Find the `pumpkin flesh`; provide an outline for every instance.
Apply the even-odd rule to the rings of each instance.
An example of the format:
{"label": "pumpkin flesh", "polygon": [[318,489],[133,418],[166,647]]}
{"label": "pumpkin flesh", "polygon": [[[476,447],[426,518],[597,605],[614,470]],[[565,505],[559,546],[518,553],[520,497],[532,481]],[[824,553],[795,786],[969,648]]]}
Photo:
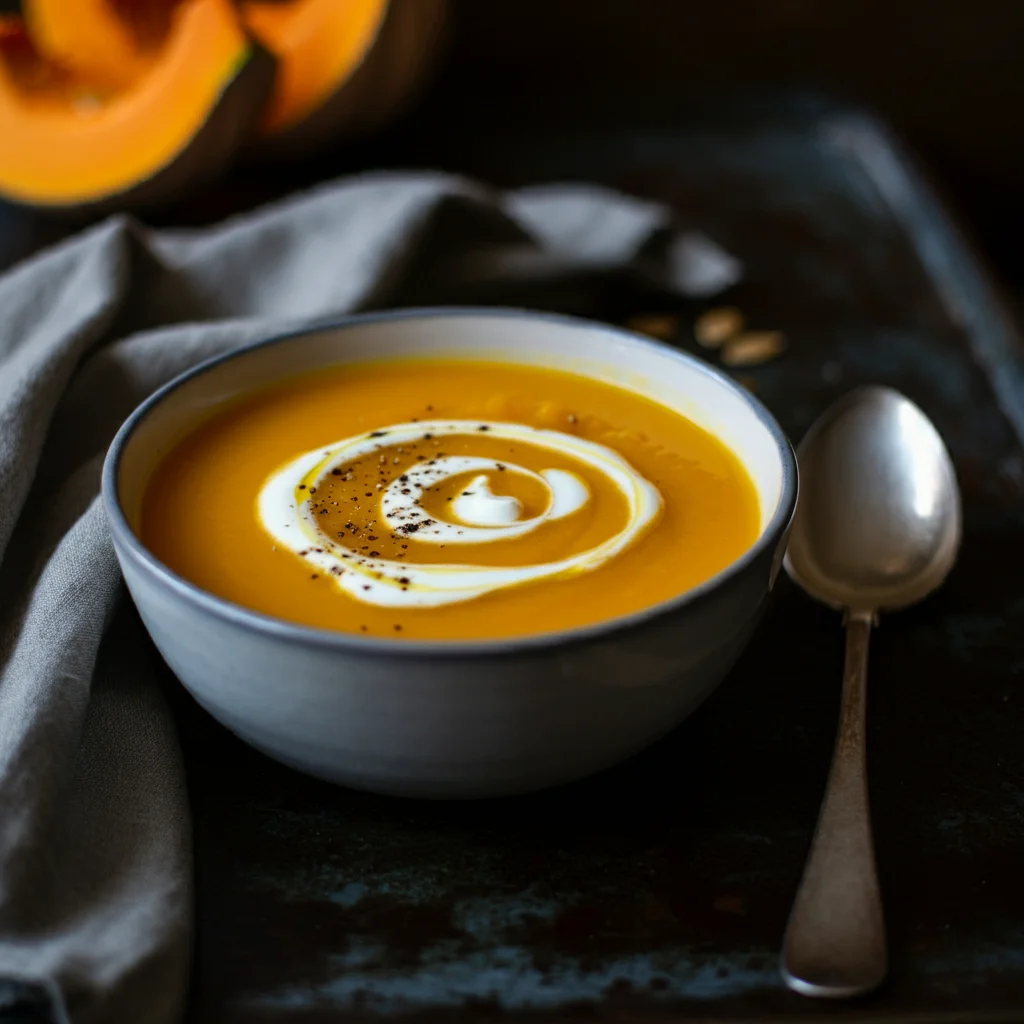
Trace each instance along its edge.
{"label": "pumpkin flesh", "polygon": [[16,201],[41,206],[74,206],[96,202],[123,193],[176,162],[205,125],[228,87],[254,58],[256,50],[240,24],[230,0],[188,0],[175,9],[166,42],[146,73],[125,90],[113,90],[108,83],[49,62],[35,49],[25,29],[10,18],[0,36],[0,133],[5,141],[0,156],[0,192]]}
{"label": "pumpkin flesh", "polygon": [[[388,0],[243,0],[241,11],[246,27],[276,59],[278,69],[272,93],[257,130],[261,136],[283,132],[306,119],[349,78],[371,47],[387,13]],[[145,73],[164,34],[175,0],[26,0],[26,18],[32,38],[44,56],[99,81],[125,87]]]}
{"label": "pumpkin flesh", "polygon": [[24,15],[30,39],[42,57],[112,87],[124,88],[147,72],[169,34],[176,0],[24,0]]}
{"label": "pumpkin flesh", "polygon": [[242,4],[242,14],[246,25],[257,39],[277,60],[278,70],[272,95],[257,130],[265,136],[285,131],[307,118],[350,77],[372,46],[387,12],[388,0],[289,0],[250,0]]}

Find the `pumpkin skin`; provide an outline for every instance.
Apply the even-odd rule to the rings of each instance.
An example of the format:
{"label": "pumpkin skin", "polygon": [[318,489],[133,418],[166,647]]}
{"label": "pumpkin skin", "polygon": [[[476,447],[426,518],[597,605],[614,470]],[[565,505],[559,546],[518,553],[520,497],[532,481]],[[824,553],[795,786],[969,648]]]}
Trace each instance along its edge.
{"label": "pumpkin skin", "polygon": [[261,119],[251,151],[257,155],[286,158],[305,155],[331,141],[364,134],[383,125],[402,111],[436,63],[445,35],[447,0],[296,0],[243,0],[241,10],[248,29],[277,58],[278,72],[272,97]]}
{"label": "pumpkin skin", "polygon": [[[139,209],[179,198],[219,174],[252,130],[271,88],[274,71],[272,58],[247,35],[230,0],[186,0],[174,9],[164,44],[126,88],[117,91],[110,82],[51,62],[37,50],[25,23],[13,16],[0,20],[0,138],[0,195],[14,202],[52,211],[88,216],[111,209]],[[59,0],[63,5],[87,0]]]}

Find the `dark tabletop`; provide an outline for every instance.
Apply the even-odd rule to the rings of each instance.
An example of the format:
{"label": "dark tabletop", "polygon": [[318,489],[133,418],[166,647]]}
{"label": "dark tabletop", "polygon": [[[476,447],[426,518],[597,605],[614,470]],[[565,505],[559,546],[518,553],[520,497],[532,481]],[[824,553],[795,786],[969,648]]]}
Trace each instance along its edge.
{"label": "dark tabletop", "polygon": [[[965,535],[961,560],[941,592],[920,607],[882,620],[870,665],[869,762],[876,839],[892,959],[890,980],[876,995],[851,1005],[821,1006],[786,992],[777,975],[777,953],[824,787],[837,713],[843,640],[839,619],[782,582],[762,626],[734,672],[701,710],[657,747],[600,777],[546,794],[492,802],[437,804],[376,798],[309,780],[260,756],[226,733],[168,682],[181,724],[195,814],[198,891],[197,969],[190,1020],[197,1023],[368,1021],[401,1010],[428,1019],[786,1020],[836,1016],[876,1021],[1024,1019],[1024,693],[1024,394],[1019,337],[978,261],[903,151],[870,116],[817,98],[797,96],[711,103],[682,112],[674,124],[605,128],[537,119],[498,131],[412,131],[382,148],[351,151],[327,170],[382,163],[445,166],[505,183],[586,177],[663,199],[742,258],[748,276],[727,300],[745,310],[753,326],[783,330],[789,346],[782,358],[741,374],[796,440],[829,402],[854,385],[877,381],[901,388],[933,417],[951,449],[964,493]],[[622,286],[584,291],[582,310],[606,320],[670,308],[681,316],[676,343],[692,350],[690,324],[702,307]],[[201,220],[324,172],[307,168],[274,178],[244,175],[182,216]],[[27,247],[43,237],[37,226],[11,219]]]}
{"label": "dark tabletop", "polygon": [[[902,388],[933,417],[950,446],[966,498],[963,557],[943,591],[923,607],[883,620],[872,652],[869,756],[878,852],[892,954],[891,980],[876,996],[850,1007],[822,1007],[785,992],[776,973],[777,951],[823,790],[836,717],[842,654],[840,622],[783,582],[763,626],[735,672],[697,715],[657,748],[600,778],[542,796],[449,806],[374,798],[311,782],[249,751],[193,708],[183,707],[196,814],[200,898],[195,1021],[329,1021],[403,1010],[458,1018],[608,1015],[636,1021],[666,1015],[782,1019],[836,1013],[874,1019],[1024,1017],[1024,743],[1024,702],[1018,685],[1024,661],[1024,398],[1017,336],[977,262],[900,149],[868,116],[809,98],[782,103],[743,102],[692,112],[670,131],[501,133],[464,140],[448,163],[505,183],[586,176],[666,200],[745,260],[748,279],[730,297],[758,327],[782,328],[790,346],[782,359],[743,374],[796,440],[827,403],[855,384],[880,381]],[[615,319],[668,306],[665,298],[613,290],[590,296],[592,314]],[[677,343],[691,348],[689,324],[700,307],[675,303],[682,320]]]}

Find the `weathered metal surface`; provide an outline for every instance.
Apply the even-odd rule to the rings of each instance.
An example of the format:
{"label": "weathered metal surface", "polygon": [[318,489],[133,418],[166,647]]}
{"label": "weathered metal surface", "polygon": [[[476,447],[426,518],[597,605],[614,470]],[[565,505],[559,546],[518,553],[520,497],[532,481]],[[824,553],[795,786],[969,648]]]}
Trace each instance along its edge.
{"label": "weathered metal surface", "polygon": [[[874,1021],[1018,1019],[1024,1014],[1024,568],[1024,397],[1018,341],[974,259],[905,159],[869,119],[825,105],[765,104],[706,111],[667,133],[500,132],[415,138],[389,160],[446,165],[504,182],[590,177],[664,199],[743,258],[748,279],[728,297],[758,327],[784,330],[788,350],[765,366],[740,371],[796,440],[827,403],[853,385],[879,381],[901,388],[935,420],[953,454],[966,501],[963,558],[940,594],[919,608],[885,618],[872,645],[869,706],[869,757],[876,840],[891,944],[891,979],[875,996],[849,1007],[823,1007],[786,992],[776,973],[777,952],[822,795],[836,720],[842,661],[841,623],[782,579],[772,608],[739,666],[700,712],[656,748],[605,775],[557,792],[499,802],[447,805],[376,799],[305,779],[245,748],[168,685],[181,719],[196,819],[198,927],[192,1024],[374,1020],[399,1012],[430,1020],[808,1020],[834,1016]],[[617,319],[665,308],[662,299],[615,290],[592,296],[597,314]],[[688,328],[699,308],[681,303],[680,344],[697,351]]]}

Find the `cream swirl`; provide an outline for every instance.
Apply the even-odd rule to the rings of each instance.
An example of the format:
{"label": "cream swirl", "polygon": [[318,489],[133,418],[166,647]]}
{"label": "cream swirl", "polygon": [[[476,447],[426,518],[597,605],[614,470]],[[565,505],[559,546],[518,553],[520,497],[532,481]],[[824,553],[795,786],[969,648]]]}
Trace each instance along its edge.
{"label": "cream swirl", "polygon": [[[659,517],[662,501],[659,491],[617,453],[604,445],[558,431],[510,423],[455,420],[403,423],[359,435],[302,454],[269,476],[257,499],[257,513],[265,529],[279,545],[291,550],[357,600],[382,607],[430,607],[469,600],[495,590],[595,570],[631,546]],[[327,477],[351,478],[353,464],[367,456],[377,456],[383,469],[400,461],[378,453],[422,440],[483,433],[503,441],[516,442],[551,451],[604,475],[625,500],[629,517],[624,527],[594,547],[558,560],[527,565],[499,566],[394,560],[334,539],[320,526],[320,516],[328,512],[312,497]],[[408,465],[391,481],[366,494],[378,507],[380,524],[395,537],[428,544],[470,546],[521,537],[583,509],[592,497],[585,479],[567,469],[544,469],[539,472],[488,457],[438,454],[433,458]],[[523,518],[523,504],[513,496],[493,493],[494,479],[518,474],[544,491],[547,501],[541,513]],[[470,478],[448,506],[451,518],[427,511],[424,498],[446,482],[465,475]]]}

